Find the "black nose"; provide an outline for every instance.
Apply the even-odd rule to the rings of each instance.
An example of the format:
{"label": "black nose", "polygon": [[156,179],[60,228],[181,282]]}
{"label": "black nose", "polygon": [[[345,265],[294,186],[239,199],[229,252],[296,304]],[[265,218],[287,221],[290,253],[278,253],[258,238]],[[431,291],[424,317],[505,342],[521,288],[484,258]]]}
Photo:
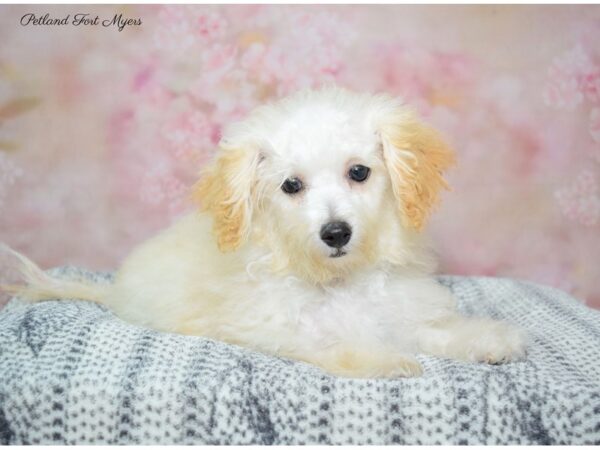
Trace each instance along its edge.
{"label": "black nose", "polygon": [[321,228],[320,235],[321,239],[329,246],[339,249],[348,243],[351,237],[352,232],[350,226],[345,222],[341,222],[331,222],[326,224]]}

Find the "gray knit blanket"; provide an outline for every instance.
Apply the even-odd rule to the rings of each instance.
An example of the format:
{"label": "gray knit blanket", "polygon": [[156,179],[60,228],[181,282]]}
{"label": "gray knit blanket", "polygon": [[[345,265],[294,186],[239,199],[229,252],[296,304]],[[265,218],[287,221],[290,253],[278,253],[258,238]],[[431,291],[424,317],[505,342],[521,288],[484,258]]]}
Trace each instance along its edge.
{"label": "gray knit blanket", "polygon": [[[581,304],[561,291],[525,282],[493,278],[444,276],[439,279],[455,293],[463,314],[489,316],[515,323],[526,329],[531,341],[525,361],[496,366],[466,363],[419,355],[425,371],[421,378],[382,380],[356,380],[333,377],[310,365],[269,356],[205,338],[163,333],[124,323],[103,306],[83,301],[49,301],[32,305],[15,298],[0,312],[0,444],[563,444],[600,444],[600,313]],[[67,268],[57,271],[64,276],[82,275],[108,283],[112,275]]]}

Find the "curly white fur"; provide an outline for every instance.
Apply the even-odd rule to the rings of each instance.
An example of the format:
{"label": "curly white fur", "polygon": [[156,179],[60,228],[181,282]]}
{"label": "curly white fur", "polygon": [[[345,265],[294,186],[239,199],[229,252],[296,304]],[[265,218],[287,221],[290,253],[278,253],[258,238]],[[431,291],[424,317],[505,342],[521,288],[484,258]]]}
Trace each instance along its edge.
{"label": "curly white fur", "polygon": [[[442,173],[452,162],[452,152],[434,130],[420,122],[408,107],[388,96],[352,93],[335,87],[315,91],[307,90],[255,110],[247,119],[226,129],[214,161],[207,167],[194,191],[203,211],[188,216],[133,251],[120,268],[113,286],[97,288],[81,283],[59,284],[25,263],[29,286],[20,289],[20,294],[37,299],[59,297],[85,298],[106,304],[126,321],[166,331],[206,336],[266,352],[310,362],[336,374],[353,377],[417,376],[422,370],[413,353],[422,352],[464,360],[497,363],[524,355],[524,334],[509,325],[484,318],[468,318],[458,315],[451,293],[431,278],[435,261],[420,231],[445,184]],[[321,226],[334,220],[348,223],[353,233],[340,258],[320,237]],[[371,169],[368,179],[361,183],[348,178],[348,169],[358,163]],[[303,180],[303,190],[290,196],[280,186],[290,176]]]}

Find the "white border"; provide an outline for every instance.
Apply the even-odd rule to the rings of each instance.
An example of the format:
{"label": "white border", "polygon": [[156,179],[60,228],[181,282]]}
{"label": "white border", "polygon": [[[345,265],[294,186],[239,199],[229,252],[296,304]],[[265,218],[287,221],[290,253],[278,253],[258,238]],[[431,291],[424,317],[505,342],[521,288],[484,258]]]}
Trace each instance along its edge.
{"label": "white border", "polygon": [[[292,2],[281,1],[277,2],[264,0],[248,1],[237,0],[215,1],[204,1],[180,0],[174,4],[199,5],[226,4],[262,4],[281,5],[286,4],[309,5],[361,5],[377,7],[379,5],[419,5],[423,6],[432,5],[517,5],[559,5],[576,7],[579,5],[600,5],[597,1],[591,0],[578,0],[577,4],[567,3],[556,0],[545,1],[541,0],[519,1],[509,1],[505,0],[489,1],[464,0],[460,2],[456,2],[449,0],[418,1],[402,2],[387,0],[380,0],[375,3],[356,1],[330,0],[326,2],[322,2],[303,0],[296,0]],[[87,5],[115,5],[138,4],[173,4],[168,2],[156,0],[131,0],[122,2],[118,2],[105,0],[98,0],[91,3],[73,0],[64,0],[59,2],[48,0],[20,1],[9,2],[4,0],[0,0],[0,5],[37,5],[41,4],[58,5],[70,4]]]}

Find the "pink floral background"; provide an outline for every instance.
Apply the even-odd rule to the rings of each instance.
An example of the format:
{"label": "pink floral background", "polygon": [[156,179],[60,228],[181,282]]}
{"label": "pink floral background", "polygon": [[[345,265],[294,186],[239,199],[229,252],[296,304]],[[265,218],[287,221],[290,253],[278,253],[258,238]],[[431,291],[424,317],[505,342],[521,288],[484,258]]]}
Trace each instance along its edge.
{"label": "pink floral background", "polygon": [[[454,190],[446,194],[430,228],[441,255],[441,272],[515,277],[559,287],[598,309],[600,303],[600,7],[596,6],[185,6],[0,6],[0,239],[47,267],[72,264],[94,269],[112,269],[136,245],[190,209],[186,191],[215,147],[223,125],[240,117],[257,104],[302,87],[333,81],[358,90],[382,90],[403,96],[448,137],[458,151],[459,165],[448,175]],[[31,12],[59,18],[85,12],[107,19],[118,13],[144,22],[119,32],[116,27],[20,26],[21,15]]]}

